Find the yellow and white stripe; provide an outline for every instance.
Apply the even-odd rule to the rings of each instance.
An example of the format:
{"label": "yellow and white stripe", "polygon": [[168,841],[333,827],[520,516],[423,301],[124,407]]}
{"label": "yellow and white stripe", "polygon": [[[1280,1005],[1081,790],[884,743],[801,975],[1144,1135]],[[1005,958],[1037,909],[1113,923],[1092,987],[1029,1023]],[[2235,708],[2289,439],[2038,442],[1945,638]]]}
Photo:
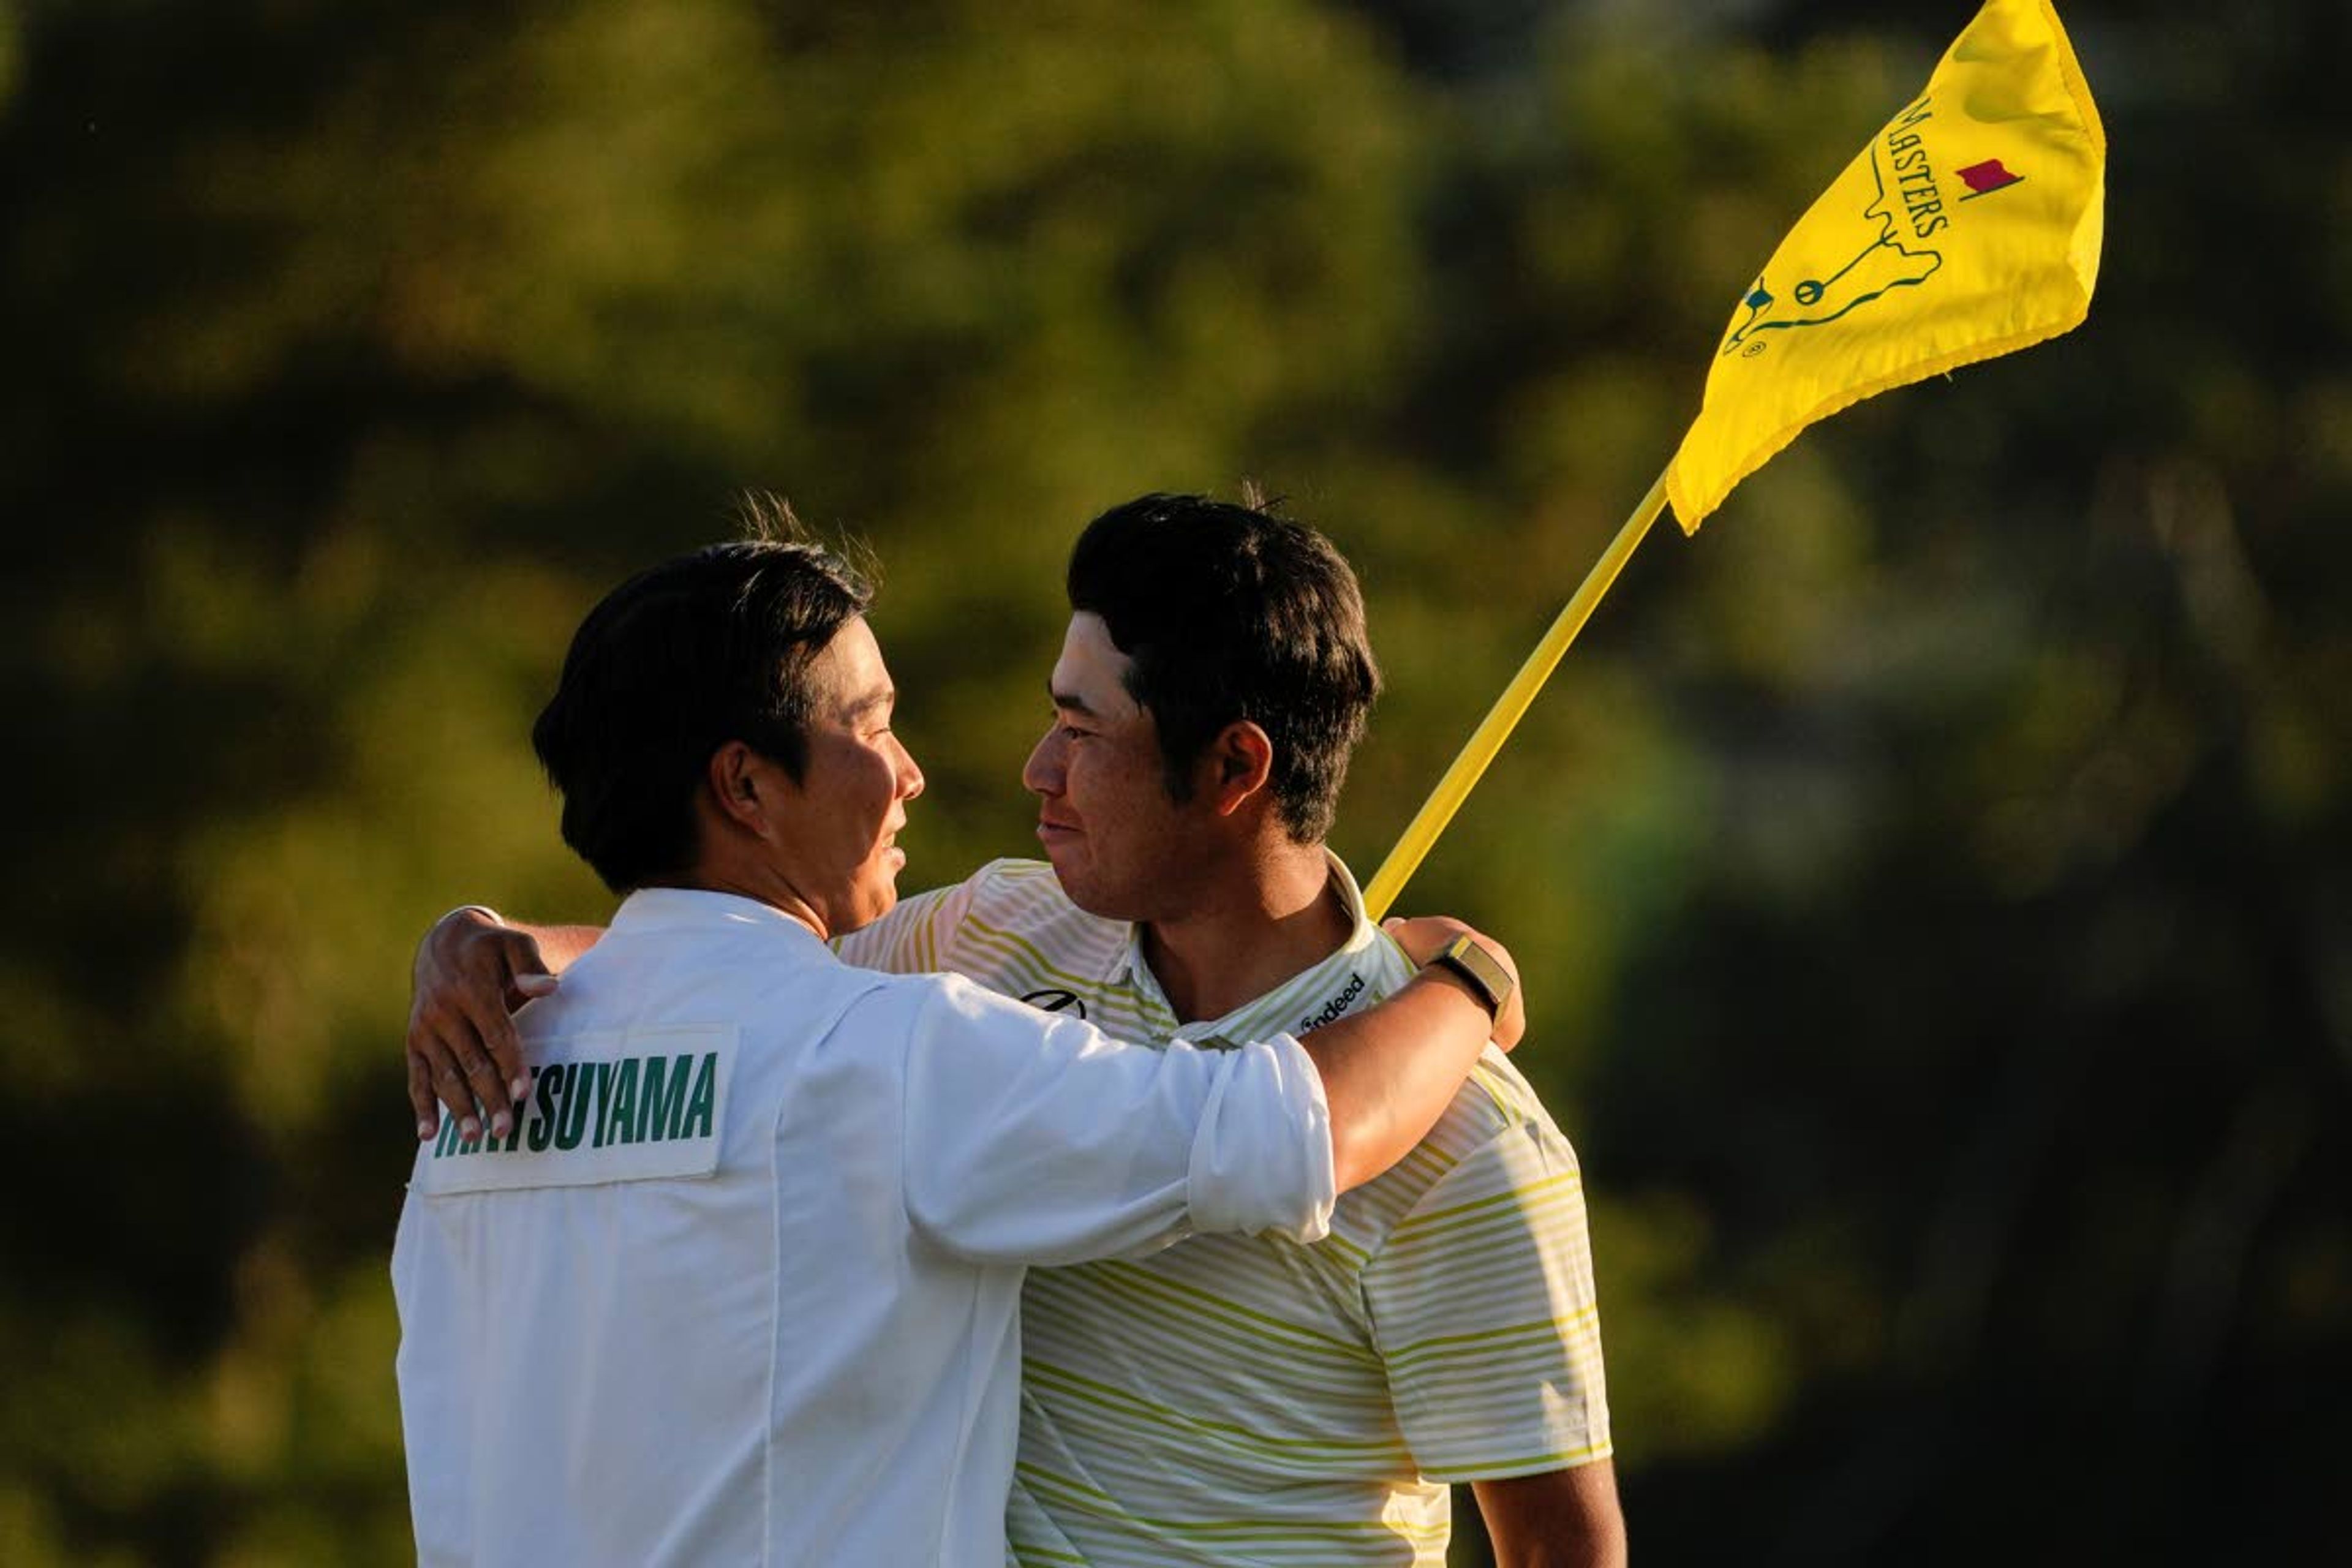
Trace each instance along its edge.
{"label": "yellow and white stripe", "polygon": [[[1032,1271],[1024,1297],[1024,1375],[1020,1460],[1007,1521],[1016,1559],[1026,1564],[1442,1565],[1451,1521],[1446,1483],[1539,1473],[1607,1458],[1611,1443],[1581,1182],[1574,1152],[1507,1058],[1491,1050],[1433,1133],[1392,1172],[1340,1198],[1328,1238],[1309,1247],[1276,1238],[1203,1236],[1147,1258]],[[1142,960],[1133,927],[1077,910],[1043,862],[995,861],[961,885],[919,897],[837,945],[850,963],[900,971],[951,969],[1005,994],[1075,1009],[1112,1036],[1160,1044],[1174,1037],[1251,1040],[1362,1009],[1409,979],[1412,965],[1367,919],[1353,879],[1335,858],[1332,873],[1358,921],[1349,942],[1322,963],[1223,1019],[1181,1026]]]}

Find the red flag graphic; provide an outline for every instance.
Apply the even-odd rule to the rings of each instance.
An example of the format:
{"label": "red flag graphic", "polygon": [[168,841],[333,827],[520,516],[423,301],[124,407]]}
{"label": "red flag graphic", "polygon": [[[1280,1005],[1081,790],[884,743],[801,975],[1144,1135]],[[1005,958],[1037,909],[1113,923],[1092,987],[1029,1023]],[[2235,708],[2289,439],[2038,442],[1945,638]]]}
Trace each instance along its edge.
{"label": "red flag graphic", "polygon": [[1992,192],[2021,182],[2022,177],[2007,170],[2000,159],[1994,158],[1958,169],[1957,174],[1969,186],[1969,195],[1962,200]]}

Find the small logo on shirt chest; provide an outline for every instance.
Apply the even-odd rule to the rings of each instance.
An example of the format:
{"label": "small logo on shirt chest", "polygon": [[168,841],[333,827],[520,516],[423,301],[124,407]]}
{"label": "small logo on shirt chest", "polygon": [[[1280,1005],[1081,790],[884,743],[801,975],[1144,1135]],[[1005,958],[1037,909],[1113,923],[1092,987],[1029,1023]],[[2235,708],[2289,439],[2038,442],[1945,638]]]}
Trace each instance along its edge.
{"label": "small logo on shirt chest", "polygon": [[1360,974],[1351,972],[1348,984],[1324,1005],[1320,1011],[1301,1020],[1297,1032],[1304,1035],[1339,1019],[1364,991],[1366,983]]}
{"label": "small logo on shirt chest", "polygon": [[1089,1016],[1085,1001],[1068,989],[1046,988],[1026,993],[1019,999],[1031,1006],[1051,1013],[1067,1012],[1082,1021]]}

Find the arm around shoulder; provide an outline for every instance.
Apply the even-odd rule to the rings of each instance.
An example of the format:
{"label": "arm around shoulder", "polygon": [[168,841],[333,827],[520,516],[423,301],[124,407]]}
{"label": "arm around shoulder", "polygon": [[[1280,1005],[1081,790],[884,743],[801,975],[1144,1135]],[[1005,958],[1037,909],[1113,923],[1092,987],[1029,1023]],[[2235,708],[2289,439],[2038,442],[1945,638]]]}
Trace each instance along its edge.
{"label": "arm around shoulder", "polygon": [[[1516,1042],[1524,1029],[1525,1012],[1515,964],[1500,945],[1454,922],[1444,923],[1478,942],[1511,982],[1497,1012],[1489,1008],[1490,992],[1451,968],[1428,967],[1399,991],[1360,1015],[1323,1027],[1301,1042],[1321,1076],[1331,1122],[1333,1157],[1339,1188],[1343,1192],[1382,1174],[1427,1135],[1448,1107],[1490,1041]],[[1408,952],[1427,957],[1408,942]]]}
{"label": "arm around shoulder", "polygon": [[1163,1050],[1120,1043],[1067,1015],[1046,1015],[949,975],[887,981],[899,997],[923,997],[909,1014],[902,1153],[907,1213],[918,1232],[935,1245],[975,1262],[1052,1264],[1149,1252],[1196,1231],[1277,1231],[1308,1242],[1325,1235],[1335,1192],[1322,1094],[1310,1061],[1287,1037],[1221,1051],[1179,1044]]}
{"label": "arm around shoulder", "polygon": [[[929,997],[909,1044],[905,1138],[908,1215],[933,1242],[979,1261],[1055,1263],[1150,1250],[1192,1231],[1277,1231],[1311,1243],[1328,1229],[1332,1196],[1386,1171],[1423,1138],[1451,1102],[1499,1024],[1477,988],[1448,970],[1431,970],[1378,1005],[1295,1043],[1286,1037],[1214,1052],[1179,1044],[1162,1051],[1119,1044],[1078,1020],[1046,1016],[949,976],[919,982]],[[1522,1023],[1514,983],[1499,1027],[1515,1039]]]}

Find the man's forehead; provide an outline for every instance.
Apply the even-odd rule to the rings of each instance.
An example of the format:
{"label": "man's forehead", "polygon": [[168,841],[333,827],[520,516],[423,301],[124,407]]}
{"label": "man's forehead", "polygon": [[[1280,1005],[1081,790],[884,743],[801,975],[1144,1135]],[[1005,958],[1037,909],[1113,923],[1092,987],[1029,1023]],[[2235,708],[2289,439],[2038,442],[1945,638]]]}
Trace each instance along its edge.
{"label": "man's forehead", "polygon": [[1083,611],[1073,616],[1060,653],[1048,679],[1049,691],[1057,705],[1076,707],[1105,716],[1136,710],[1136,705],[1124,682],[1132,659],[1117,648],[1101,616]]}
{"label": "man's forehead", "polygon": [[812,661],[811,675],[845,711],[889,702],[894,697],[893,683],[876,637],[863,616],[852,616]]}

